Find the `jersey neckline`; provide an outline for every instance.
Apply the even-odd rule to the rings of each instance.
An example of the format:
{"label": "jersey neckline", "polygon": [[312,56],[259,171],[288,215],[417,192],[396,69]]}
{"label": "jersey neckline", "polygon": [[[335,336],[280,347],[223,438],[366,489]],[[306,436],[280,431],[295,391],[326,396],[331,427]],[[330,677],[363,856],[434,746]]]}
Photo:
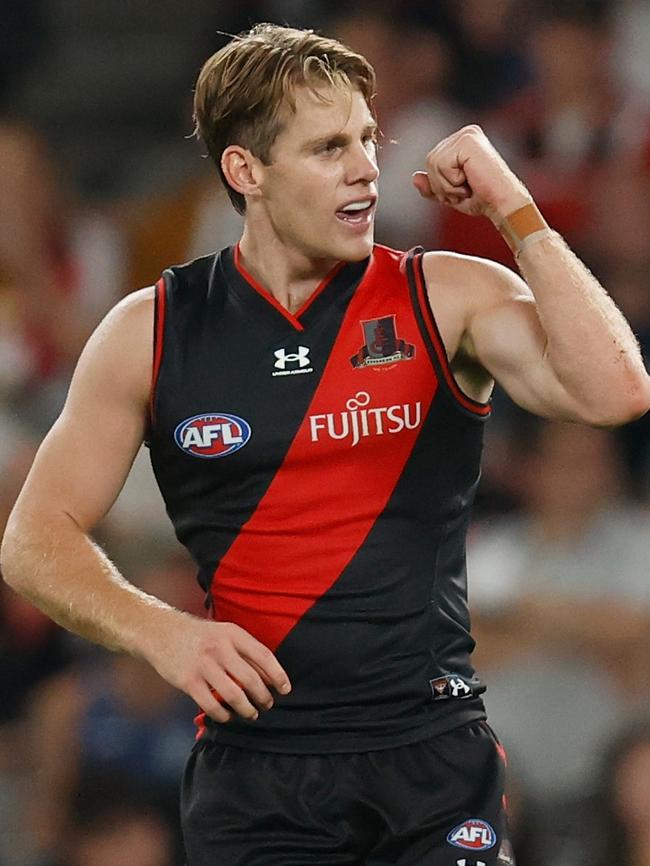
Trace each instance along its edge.
{"label": "jersey neckline", "polygon": [[[248,272],[241,261],[239,242],[232,249],[232,260],[236,274],[266,302],[279,313],[299,332],[304,331],[305,326],[301,319],[314,303],[333,282],[342,271],[349,269],[356,272],[351,265],[356,263],[338,262],[326,275],[307,299],[294,314],[289,311],[261,284]],[[345,283],[349,282],[346,278]]]}

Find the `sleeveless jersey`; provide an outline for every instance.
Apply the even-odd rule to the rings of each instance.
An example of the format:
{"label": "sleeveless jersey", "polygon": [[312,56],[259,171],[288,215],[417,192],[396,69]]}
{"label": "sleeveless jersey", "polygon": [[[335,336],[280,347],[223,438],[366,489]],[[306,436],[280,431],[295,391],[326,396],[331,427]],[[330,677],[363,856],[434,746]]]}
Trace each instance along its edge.
{"label": "sleeveless jersey", "polygon": [[223,726],[203,717],[200,735],[244,747],[281,752],[351,752],[405,745],[486,716],[479,694],[484,690],[470,664],[471,640],[466,596],[465,537],[480,470],[483,423],[491,409],[464,396],[453,378],[425,290],[420,251],[402,253],[377,245],[367,261],[337,265],[296,314],[288,312],[244,270],[235,247],[165,271],[156,288],[155,348],[149,444],[154,471],[177,535],[195,559],[211,618],[238,624],[273,651],[291,679],[293,691],[253,722],[236,718]]}

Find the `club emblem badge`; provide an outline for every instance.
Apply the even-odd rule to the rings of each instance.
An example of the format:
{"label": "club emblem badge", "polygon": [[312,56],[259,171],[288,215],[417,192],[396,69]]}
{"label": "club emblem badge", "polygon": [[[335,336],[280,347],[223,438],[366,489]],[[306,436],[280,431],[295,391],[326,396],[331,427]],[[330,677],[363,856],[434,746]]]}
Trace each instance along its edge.
{"label": "club emblem badge", "polygon": [[415,357],[415,346],[399,338],[397,334],[394,314],[374,319],[361,321],[364,343],[356,354],[349,359],[353,367],[358,368],[393,363],[399,361],[410,360]]}

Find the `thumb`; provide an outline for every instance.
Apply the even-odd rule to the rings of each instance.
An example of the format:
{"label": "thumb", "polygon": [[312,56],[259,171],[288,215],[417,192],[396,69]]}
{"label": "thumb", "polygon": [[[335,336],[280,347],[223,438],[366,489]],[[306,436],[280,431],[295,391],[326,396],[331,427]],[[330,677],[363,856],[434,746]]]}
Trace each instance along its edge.
{"label": "thumb", "polygon": [[412,176],[412,183],[423,198],[432,198],[434,197],[429,180],[428,175],[425,171],[415,171]]}

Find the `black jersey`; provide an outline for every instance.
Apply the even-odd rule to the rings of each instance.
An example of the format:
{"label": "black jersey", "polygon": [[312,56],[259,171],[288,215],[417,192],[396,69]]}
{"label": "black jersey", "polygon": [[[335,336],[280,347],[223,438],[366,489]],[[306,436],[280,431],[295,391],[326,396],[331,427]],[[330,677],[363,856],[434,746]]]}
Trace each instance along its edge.
{"label": "black jersey", "polygon": [[466,598],[465,535],[479,474],[483,425],[490,408],[463,395],[453,378],[426,295],[420,255],[376,246],[369,260],[336,266],[298,312],[290,314],[242,268],[236,247],[166,271],[157,286],[152,420],[149,441],[154,470],[179,540],[192,552],[213,619],[237,623],[276,653],[294,688],[254,723],[237,718],[223,726],[206,719],[200,733],[234,745],[284,752],[363,751],[413,742],[484,716],[480,684],[469,662],[472,647]]}

